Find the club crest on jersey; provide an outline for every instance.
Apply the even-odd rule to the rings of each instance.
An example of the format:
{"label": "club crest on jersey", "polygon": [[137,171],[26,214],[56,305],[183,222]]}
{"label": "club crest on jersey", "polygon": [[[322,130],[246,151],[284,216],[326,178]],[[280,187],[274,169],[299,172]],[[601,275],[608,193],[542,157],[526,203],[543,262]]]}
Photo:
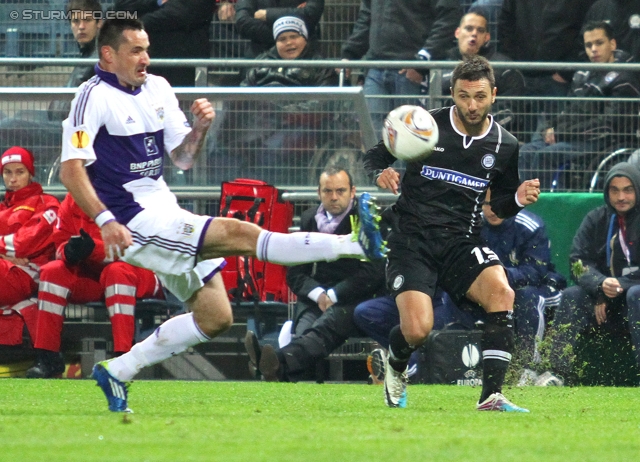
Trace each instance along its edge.
{"label": "club crest on jersey", "polygon": [[148,136],[144,138],[144,143],[146,152],[148,156],[158,155],[159,151],[158,147],[156,143],[155,136],[151,135],[153,136]]}
{"label": "club crest on jersey", "polygon": [[404,278],[402,275],[398,275],[394,280],[392,286],[394,290],[397,290],[401,288],[404,282]]}
{"label": "club crest on jersey", "polygon": [[183,223],[182,226],[181,234],[188,236],[193,234],[195,230],[195,229],[194,225],[186,223]]}
{"label": "club crest on jersey", "polygon": [[159,107],[155,109],[156,111],[157,118],[161,121],[165,120],[164,119],[164,109],[163,107]]}
{"label": "club crest on jersey", "polygon": [[482,166],[486,169],[490,169],[495,165],[496,159],[494,155],[492,154],[485,154],[482,159],[481,162]]}
{"label": "club crest on jersey", "polygon": [[90,142],[89,136],[86,131],[79,130],[72,134],[71,139],[71,144],[76,148],[82,149],[88,146]]}

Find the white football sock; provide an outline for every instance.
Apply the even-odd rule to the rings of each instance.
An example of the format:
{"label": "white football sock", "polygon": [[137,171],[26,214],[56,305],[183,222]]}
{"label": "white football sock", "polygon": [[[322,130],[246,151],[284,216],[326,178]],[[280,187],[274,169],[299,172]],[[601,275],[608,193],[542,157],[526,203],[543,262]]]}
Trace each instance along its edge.
{"label": "white football sock", "polygon": [[166,321],[154,331],[151,335],[141,342],[134,345],[130,351],[108,362],[108,370],[113,376],[122,381],[129,381],[143,368],[160,362],[167,358],[181,353],[190,347],[210,340],[197,326],[193,317],[193,312],[177,316]]}
{"label": "white football sock", "polygon": [[365,258],[364,254],[358,242],[352,242],[351,235],[338,235],[313,232],[299,232],[287,234],[271,232],[262,230],[258,238],[256,253],[257,259],[287,266],[320,261],[334,261],[341,258]]}

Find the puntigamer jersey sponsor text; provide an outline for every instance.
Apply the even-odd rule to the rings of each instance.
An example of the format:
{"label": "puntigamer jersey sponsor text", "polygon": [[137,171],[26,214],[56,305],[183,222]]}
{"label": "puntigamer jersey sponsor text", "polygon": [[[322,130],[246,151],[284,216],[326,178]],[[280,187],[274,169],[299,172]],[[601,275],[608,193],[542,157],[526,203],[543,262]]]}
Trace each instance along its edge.
{"label": "puntigamer jersey sponsor text", "polygon": [[400,227],[405,232],[418,232],[435,228],[450,232],[460,232],[466,234],[478,234],[482,225],[481,208],[486,190],[491,183],[492,198],[509,192],[513,196],[518,186],[518,144],[516,138],[494,121],[493,117],[489,114],[490,126],[482,135],[474,137],[463,134],[455,126],[453,120],[454,107],[445,107],[431,112],[439,127],[439,142],[429,157],[420,162],[408,163],[401,185],[401,195],[396,205],[402,212]]}

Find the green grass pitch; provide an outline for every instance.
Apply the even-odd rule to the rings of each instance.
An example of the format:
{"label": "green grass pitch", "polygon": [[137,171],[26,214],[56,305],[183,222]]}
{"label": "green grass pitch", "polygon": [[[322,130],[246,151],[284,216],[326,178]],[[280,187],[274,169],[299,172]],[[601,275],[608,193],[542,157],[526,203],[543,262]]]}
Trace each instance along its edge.
{"label": "green grass pitch", "polygon": [[0,383],[0,461],[248,461],[391,461],[635,461],[640,460],[640,390],[636,388],[577,387],[573,388],[508,388],[504,392],[512,401],[531,410],[531,414],[518,414],[474,411],[479,390],[465,387],[413,385],[408,388],[408,408],[391,410],[384,405],[381,386],[358,384],[282,384],[250,382],[137,381],[131,387],[129,403],[136,413],[132,415],[109,413],[104,396],[91,380],[46,380],[2,379]]}

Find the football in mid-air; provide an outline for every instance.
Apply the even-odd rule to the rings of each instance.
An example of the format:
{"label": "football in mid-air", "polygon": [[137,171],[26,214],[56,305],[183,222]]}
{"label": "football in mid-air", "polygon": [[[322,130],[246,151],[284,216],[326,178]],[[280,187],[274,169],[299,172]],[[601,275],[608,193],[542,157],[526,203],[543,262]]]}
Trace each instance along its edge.
{"label": "football in mid-air", "polygon": [[431,154],[439,139],[439,132],[437,124],[430,113],[425,109],[419,106],[409,105],[403,105],[391,111],[384,120],[383,133],[383,142],[391,154],[398,159],[411,162],[424,159]]}

